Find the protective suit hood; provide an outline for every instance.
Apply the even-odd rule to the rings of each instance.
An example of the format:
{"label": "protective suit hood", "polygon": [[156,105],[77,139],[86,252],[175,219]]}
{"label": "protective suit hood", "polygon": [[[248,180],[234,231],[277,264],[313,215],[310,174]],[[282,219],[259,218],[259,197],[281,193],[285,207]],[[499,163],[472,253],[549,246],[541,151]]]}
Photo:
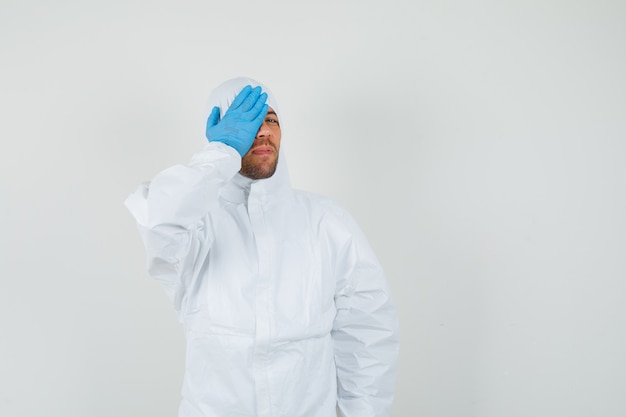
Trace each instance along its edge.
{"label": "protective suit hood", "polygon": [[[273,94],[269,88],[263,84],[253,79],[246,77],[237,77],[224,82],[213,89],[209,96],[205,110],[204,119],[206,121],[213,107],[217,105],[220,109],[220,118],[222,118],[234,100],[237,95],[247,84],[253,87],[260,86],[264,92],[268,94],[267,104],[275,111],[279,121],[281,129],[281,134],[284,133],[283,122],[277,102]],[[289,178],[283,145],[284,135],[282,135],[277,167],[276,171],[272,177],[265,179],[252,181],[252,187],[255,191],[271,195],[271,193],[277,193],[288,190],[290,186]],[[227,195],[230,194],[229,190],[225,190]],[[241,177],[241,173],[236,175]],[[245,182],[240,180],[238,183]]]}

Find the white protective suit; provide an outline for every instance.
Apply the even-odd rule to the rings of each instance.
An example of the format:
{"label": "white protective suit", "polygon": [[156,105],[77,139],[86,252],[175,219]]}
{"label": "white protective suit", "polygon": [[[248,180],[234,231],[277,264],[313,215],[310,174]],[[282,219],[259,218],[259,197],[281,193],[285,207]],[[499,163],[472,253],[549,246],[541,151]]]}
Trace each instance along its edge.
{"label": "white protective suit", "polygon": [[[137,221],[146,248],[149,273],[162,284],[173,303],[187,335],[186,368],[179,417],[335,417],[337,406],[344,417],[380,417],[389,415],[393,397],[398,349],[397,317],[381,267],[364,236],[349,214],[331,200],[290,188],[282,152],[276,173],[269,179],[253,181],[240,175],[241,157],[234,148],[218,142],[207,143],[203,150],[196,154],[187,166],[177,165],[163,171],[128,197],[126,205]],[[213,91],[208,107],[220,106],[222,116],[238,92],[247,84],[261,85],[253,79],[238,78],[227,82]],[[269,94],[268,103],[280,117],[276,103],[268,89],[260,85]]]}

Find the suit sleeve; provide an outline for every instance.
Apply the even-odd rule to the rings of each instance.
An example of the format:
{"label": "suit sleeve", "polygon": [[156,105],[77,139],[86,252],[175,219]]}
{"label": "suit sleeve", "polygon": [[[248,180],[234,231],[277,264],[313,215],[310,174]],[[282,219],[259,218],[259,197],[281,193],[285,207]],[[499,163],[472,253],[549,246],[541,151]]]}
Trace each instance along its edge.
{"label": "suit sleeve", "polygon": [[209,143],[186,165],[176,165],[157,174],[151,181],[141,184],[125,201],[126,206],[136,220],[146,250],[148,270],[151,276],[161,283],[179,314],[185,309],[187,290],[192,286],[199,260],[204,259],[213,241],[213,235],[208,214],[212,206],[218,204],[219,191],[240,169],[241,159],[236,150],[221,143]]}
{"label": "suit sleeve", "polygon": [[385,417],[390,415],[395,385],[399,350],[398,321],[396,310],[382,269],[364,235],[349,214],[343,212],[341,224],[335,227],[341,231],[335,233],[334,252],[335,273],[337,278],[335,301],[337,312],[334,322],[332,334],[338,382],[338,408],[342,417]]}

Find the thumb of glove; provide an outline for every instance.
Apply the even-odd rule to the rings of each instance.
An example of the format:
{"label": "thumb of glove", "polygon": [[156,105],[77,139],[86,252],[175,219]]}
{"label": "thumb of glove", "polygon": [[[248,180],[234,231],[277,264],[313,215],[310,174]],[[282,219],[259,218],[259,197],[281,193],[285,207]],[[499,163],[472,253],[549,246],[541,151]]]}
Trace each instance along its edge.
{"label": "thumb of glove", "polygon": [[214,106],[209,116],[207,121],[206,132],[207,139],[209,139],[209,129],[215,126],[220,120],[220,110],[218,106]]}

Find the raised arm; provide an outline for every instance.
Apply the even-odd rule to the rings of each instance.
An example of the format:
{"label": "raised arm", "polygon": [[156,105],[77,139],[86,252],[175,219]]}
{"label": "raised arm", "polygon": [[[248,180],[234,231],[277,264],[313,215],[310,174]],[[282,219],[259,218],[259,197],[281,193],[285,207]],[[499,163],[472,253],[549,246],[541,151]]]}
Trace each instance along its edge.
{"label": "raised arm", "polygon": [[229,182],[241,167],[241,159],[250,147],[267,111],[267,95],[259,89],[246,86],[237,96],[221,119],[219,107],[214,108],[208,119],[206,132],[209,142],[201,152],[197,153],[187,165],[176,165],[161,172],[151,181],[142,184],[127,199],[125,204],[136,220],[146,249],[148,269],[151,275],[161,282],[179,314],[184,309],[186,301],[186,289],[193,285],[198,265],[207,255],[213,241],[213,235],[208,214],[218,203],[220,189]]}

